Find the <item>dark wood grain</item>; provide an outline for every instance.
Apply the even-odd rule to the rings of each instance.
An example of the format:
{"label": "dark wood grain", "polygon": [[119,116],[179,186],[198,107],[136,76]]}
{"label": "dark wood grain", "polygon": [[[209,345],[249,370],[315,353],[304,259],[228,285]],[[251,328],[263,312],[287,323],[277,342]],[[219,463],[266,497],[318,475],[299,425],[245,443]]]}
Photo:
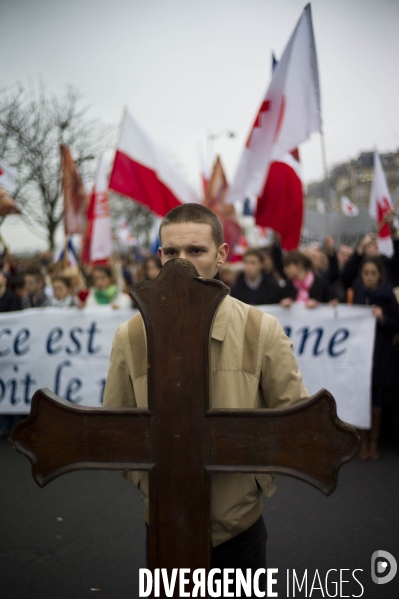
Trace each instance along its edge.
{"label": "dark wood grain", "polygon": [[178,564],[182,567],[209,567],[210,539],[209,476],[203,466],[209,462],[209,449],[204,442],[204,420],[209,404],[209,360],[210,330],[219,304],[229,290],[219,281],[199,279],[191,263],[181,260],[166,263],[157,280],[143,283],[134,291],[133,296],[143,316],[147,334],[149,408],[154,411],[152,446],[156,464],[150,479],[150,563],[152,568],[163,567],[170,570]]}
{"label": "dark wood grain", "polygon": [[210,568],[210,477],[213,472],[269,472],[293,476],[313,485],[327,495],[335,489],[339,467],[356,454],[358,443],[357,431],[337,418],[335,402],[331,394],[323,390],[308,400],[285,410],[209,410],[209,368],[210,332],[218,306],[228,292],[220,281],[200,279],[193,266],[185,260],[172,260],[164,266],[156,279],[138,284],[132,294],[142,314],[146,328],[148,363],[148,410],[88,408],[73,405],[45,390],[35,392],[29,417],[14,428],[12,438],[16,449],[31,459],[34,479],[41,487],[63,473],[83,469],[149,470],[150,487],[150,568]]}
{"label": "dark wood grain", "polygon": [[280,410],[210,410],[207,417],[211,441],[211,458],[208,468],[209,472],[237,472],[270,473],[289,475],[309,483],[328,495],[336,488],[339,467],[356,455],[358,438],[356,430],[339,420],[336,413],[336,404],[331,394],[327,390],[322,390],[310,399],[292,407]]}
{"label": "dark wood grain", "polygon": [[150,453],[149,427],[151,413],[146,410],[88,408],[74,405],[57,396],[47,389],[40,389],[33,395],[30,415],[15,426],[13,430],[12,439],[17,450],[30,459],[32,466],[32,474],[39,486],[43,487],[58,476],[72,471],[85,469],[148,470],[153,466]]}

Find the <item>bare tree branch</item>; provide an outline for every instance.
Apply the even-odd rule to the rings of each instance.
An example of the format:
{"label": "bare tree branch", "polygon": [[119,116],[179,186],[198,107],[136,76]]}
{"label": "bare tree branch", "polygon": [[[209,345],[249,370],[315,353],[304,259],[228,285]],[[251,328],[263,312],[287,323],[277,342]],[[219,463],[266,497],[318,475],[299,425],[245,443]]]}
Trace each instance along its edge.
{"label": "bare tree branch", "polygon": [[47,93],[44,85],[40,79],[36,85],[31,81],[26,87],[19,82],[9,89],[0,88],[0,156],[18,172],[17,188],[14,196],[24,213],[25,219],[39,227],[46,232],[49,245],[53,249],[55,232],[63,218],[63,206],[61,192],[60,143],[68,145],[78,163],[85,165],[85,174],[88,180],[92,179],[95,164],[94,158],[101,152],[111,147],[112,135],[115,131],[104,125],[97,119],[88,119],[87,108],[81,105],[82,100],[80,92],[72,86],[67,86],[62,97]]}

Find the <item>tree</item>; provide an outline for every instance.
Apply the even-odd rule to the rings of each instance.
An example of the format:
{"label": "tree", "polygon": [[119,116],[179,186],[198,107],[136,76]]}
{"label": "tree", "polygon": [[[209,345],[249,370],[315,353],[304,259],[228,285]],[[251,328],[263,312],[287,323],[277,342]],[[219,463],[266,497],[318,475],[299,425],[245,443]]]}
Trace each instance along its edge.
{"label": "tree", "polygon": [[126,220],[132,234],[141,239],[145,238],[143,241],[143,245],[149,246],[149,233],[155,222],[155,215],[143,205],[137,202],[131,200],[113,192],[109,192],[109,201],[111,216],[111,220],[114,228],[118,228],[118,223],[122,218]]}
{"label": "tree", "polygon": [[0,90],[0,156],[17,170],[18,176],[16,192],[14,196],[23,212],[23,216],[30,224],[45,230],[50,248],[54,249],[54,238],[56,230],[63,218],[60,144],[64,143],[69,147],[77,162],[85,170],[84,174],[89,181],[93,176],[94,158],[101,152],[110,148],[111,128],[104,125],[97,119],[88,119],[87,114],[87,107],[81,107],[81,94],[72,86],[67,86],[64,93],[60,96],[48,93],[40,80],[37,86],[31,85],[27,88],[20,83],[8,90],[4,89]]}

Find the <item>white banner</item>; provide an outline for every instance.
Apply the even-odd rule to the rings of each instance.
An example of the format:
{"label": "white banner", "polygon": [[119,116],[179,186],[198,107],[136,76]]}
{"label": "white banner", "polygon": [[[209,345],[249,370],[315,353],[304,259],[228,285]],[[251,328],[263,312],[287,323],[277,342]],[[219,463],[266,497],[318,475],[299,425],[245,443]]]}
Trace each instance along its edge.
{"label": "white banner", "polygon": [[324,388],[331,392],[336,400],[338,416],[343,420],[359,428],[369,428],[371,424],[371,378],[375,328],[375,321],[370,307],[339,305],[335,308],[328,305],[318,307],[314,309],[308,309],[298,303],[286,309],[279,306],[263,306],[259,308],[277,317],[293,343],[293,351],[307,389],[311,395]]}
{"label": "white banner", "polygon": [[[31,397],[38,388],[47,387],[57,394],[74,403],[90,406],[100,406],[106,378],[113,336],[118,326],[135,314],[132,310],[113,310],[107,307],[79,309],[43,308],[0,315],[0,414],[29,414]],[[375,323],[369,307],[340,306],[336,308],[325,306],[310,310],[296,304],[288,309],[277,306],[264,306],[259,308],[278,317],[294,345],[294,351],[307,388],[312,395],[323,387],[329,390],[336,398],[339,418],[360,428],[367,428],[370,424],[370,382]]]}

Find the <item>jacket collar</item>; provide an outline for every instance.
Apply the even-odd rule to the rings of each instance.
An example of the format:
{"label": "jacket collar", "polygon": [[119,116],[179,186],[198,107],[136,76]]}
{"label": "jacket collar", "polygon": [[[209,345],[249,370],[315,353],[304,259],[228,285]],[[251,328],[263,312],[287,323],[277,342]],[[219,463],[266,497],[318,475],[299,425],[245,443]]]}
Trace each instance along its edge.
{"label": "jacket collar", "polygon": [[214,322],[211,335],[212,339],[220,341],[224,340],[228,324],[230,320],[232,309],[232,304],[233,304],[231,296],[227,295],[219,306]]}

